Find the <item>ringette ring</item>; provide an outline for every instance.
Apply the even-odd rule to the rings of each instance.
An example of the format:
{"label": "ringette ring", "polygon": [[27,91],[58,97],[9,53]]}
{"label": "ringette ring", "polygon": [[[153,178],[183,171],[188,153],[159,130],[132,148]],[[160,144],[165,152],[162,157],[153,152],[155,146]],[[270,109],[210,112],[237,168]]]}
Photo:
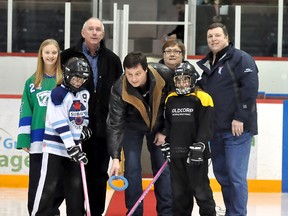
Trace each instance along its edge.
{"label": "ringette ring", "polygon": [[[124,190],[128,187],[128,183],[127,179],[123,176],[112,176],[110,177],[108,182],[110,187],[116,191],[120,191]],[[114,179],[115,180],[119,180],[118,179],[122,180],[124,183],[125,184],[121,187],[117,187],[112,183]]]}

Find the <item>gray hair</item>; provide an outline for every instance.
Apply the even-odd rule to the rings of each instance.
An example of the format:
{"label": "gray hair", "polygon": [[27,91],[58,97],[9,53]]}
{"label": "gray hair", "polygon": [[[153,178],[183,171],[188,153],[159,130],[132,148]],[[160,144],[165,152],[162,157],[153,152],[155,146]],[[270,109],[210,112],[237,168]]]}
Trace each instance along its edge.
{"label": "gray hair", "polygon": [[86,26],[88,21],[92,20],[99,21],[101,24],[103,32],[105,32],[104,24],[103,24],[101,20],[96,17],[92,17],[88,19],[84,22],[84,23],[82,27],[82,29],[83,31]]}

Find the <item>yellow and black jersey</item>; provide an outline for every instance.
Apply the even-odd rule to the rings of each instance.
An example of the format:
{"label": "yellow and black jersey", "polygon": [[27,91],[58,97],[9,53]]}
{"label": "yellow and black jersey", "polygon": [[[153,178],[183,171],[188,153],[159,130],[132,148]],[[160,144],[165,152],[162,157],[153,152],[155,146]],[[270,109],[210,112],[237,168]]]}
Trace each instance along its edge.
{"label": "yellow and black jersey", "polygon": [[[175,92],[170,93],[167,97],[165,104],[165,127],[167,132],[167,136],[166,141],[170,143],[171,157],[187,157],[189,148],[189,146],[195,142],[202,142],[207,143],[212,138],[213,132],[213,108],[214,106],[213,101],[209,94],[203,91],[199,90],[194,93],[190,93],[185,95],[179,95]],[[205,150],[205,158],[210,156],[209,148],[207,148],[207,154]]]}

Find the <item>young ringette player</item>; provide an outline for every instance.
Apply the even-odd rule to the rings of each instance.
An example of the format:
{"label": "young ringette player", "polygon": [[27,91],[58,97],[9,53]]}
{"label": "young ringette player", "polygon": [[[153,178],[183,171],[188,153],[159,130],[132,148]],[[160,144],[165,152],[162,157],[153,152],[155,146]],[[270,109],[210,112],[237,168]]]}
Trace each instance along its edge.
{"label": "young ringette player", "polygon": [[181,215],[190,216],[193,209],[193,197],[195,197],[199,208],[199,214],[202,215],[216,216],[215,205],[208,175],[208,159],[210,156],[210,150],[207,142],[212,138],[213,112],[213,102],[211,96],[201,90],[195,87],[196,82],[199,75],[191,64],[185,62],[176,67],[173,78],[175,91],[169,94],[166,99],[165,108],[165,119],[166,143],[162,145],[162,151],[167,159],[170,161],[169,168],[170,166],[173,207],[173,215]]}
{"label": "young ringette player", "polygon": [[49,211],[51,208],[57,188],[53,186],[61,182],[64,188],[67,215],[72,216],[80,216],[85,214],[84,205],[84,197],[82,185],[81,173],[79,163],[87,164],[88,162],[86,155],[81,149],[78,144],[85,138],[89,138],[90,135],[89,130],[86,126],[88,125],[88,108],[89,92],[83,87],[90,75],[90,68],[85,58],[72,57],[64,64],[64,82],[59,86],[52,90],[50,98],[48,102],[47,109],[45,129],[44,139],[43,156],[40,179],[36,194],[35,202],[33,208],[32,215],[49,216]]}

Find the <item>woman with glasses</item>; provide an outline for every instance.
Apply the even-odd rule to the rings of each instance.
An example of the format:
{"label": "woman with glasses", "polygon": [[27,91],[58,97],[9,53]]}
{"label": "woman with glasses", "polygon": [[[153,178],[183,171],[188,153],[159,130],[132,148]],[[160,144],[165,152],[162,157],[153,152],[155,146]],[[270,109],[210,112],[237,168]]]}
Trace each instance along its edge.
{"label": "woman with glasses", "polygon": [[185,62],[184,58],[185,54],[185,47],[183,43],[179,40],[168,40],[163,44],[162,48],[163,58],[158,62],[164,64],[168,67],[173,70],[175,70],[176,66],[183,62]]}

